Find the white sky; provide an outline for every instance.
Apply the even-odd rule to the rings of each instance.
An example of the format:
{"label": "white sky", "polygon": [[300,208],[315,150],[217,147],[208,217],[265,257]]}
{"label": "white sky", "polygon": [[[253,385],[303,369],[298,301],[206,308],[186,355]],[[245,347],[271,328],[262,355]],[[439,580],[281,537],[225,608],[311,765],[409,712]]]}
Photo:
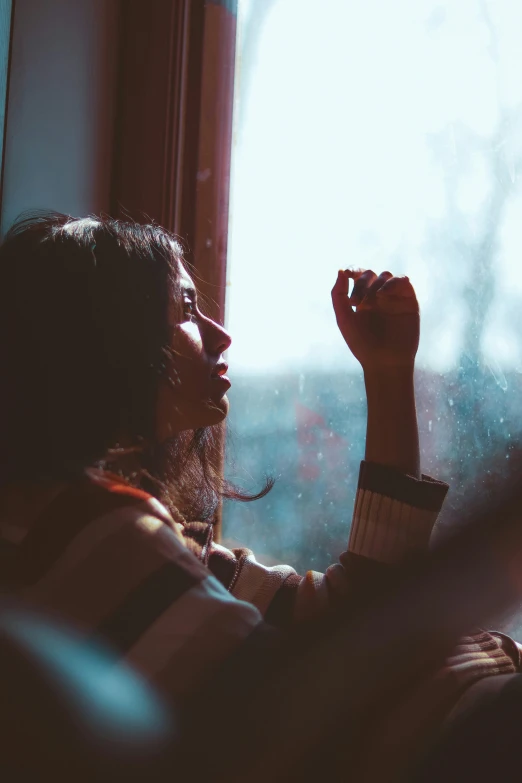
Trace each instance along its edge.
{"label": "white sky", "polygon": [[[336,328],[330,304],[330,291],[338,268],[353,265],[408,274],[415,285],[424,315],[418,364],[442,370],[450,368],[458,356],[464,316],[458,290],[466,279],[466,270],[444,255],[428,256],[423,246],[428,222],[441,218],[445,212],[444,178],[470,151],[453,129],[464,125],[486,141],[498,125],[499,105],[513,106],[522,100],[522,2],[511,0],[483,0],[495,23],[501,57],[497,70],[489,54],[490,34],[480,12],[479,0],[278,0],[265,20],[246,99],[239,88],[235,103],[245,102],[242,127],[236,126],[233,159],[229,245],[228,327],[234,340],[228,356],[236,371],[349,367],[354,363]],[[483,347],[485,359],[501,366],[522,366],[522,335],[511,331],[508,313],[522,304],[522,276],[518,272],[522,247],[522,195],[515,171],[510,170],[510,199],[503,219],[498,264],[500,280]],[[472,154],[466,174],[459,178],[456,203],[469,219],[470,236],[481,229],[481,212],[493,186],[484,155]],[[435,160],[426,137],[444,130],[446,165]],[[507,170],[517,150],[512,138],[505,138],[503,147]],[[240,12],[246,14],[251,3],[265,0],[240,0]]]}

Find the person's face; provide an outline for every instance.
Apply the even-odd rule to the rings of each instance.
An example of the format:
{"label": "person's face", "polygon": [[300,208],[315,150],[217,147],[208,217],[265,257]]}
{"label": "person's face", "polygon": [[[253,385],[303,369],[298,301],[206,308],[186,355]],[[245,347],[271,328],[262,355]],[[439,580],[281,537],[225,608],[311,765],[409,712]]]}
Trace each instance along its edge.
{"label": "person's face", "polygon": [[227,365],[222,355],[231,344],[231,338],[223,327],[201,313],[198,307],[194,283],[180,262],[179,267],[182,305],[181,320],[179,308],[172,305],[169,310],[170,341],[173,357],[169,363],[168,378],[160,382],[158,394],[157,428],[160,441],[164,441],[179,431],[199,428],[219,423],[228,413],[229,404],[226,393],[231,384],[226,375]]}

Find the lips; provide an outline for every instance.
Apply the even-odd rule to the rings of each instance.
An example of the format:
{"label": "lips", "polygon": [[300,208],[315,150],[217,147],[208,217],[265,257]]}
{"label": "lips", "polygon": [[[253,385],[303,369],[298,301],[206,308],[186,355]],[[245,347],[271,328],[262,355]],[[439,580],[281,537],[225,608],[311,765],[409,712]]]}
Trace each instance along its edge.
{"label": "lips", "polygon": [[211,379],[216,382],[216,389],[219,389],[220,396],[226,392],[232,385],[229,378],[227,377],[226,373],[228,369],[228,364],[225,362],[221,362],[216,364],[211,374]]}
{"label": "lips", "polygon": [[228,366],[227,364],[223,362],[216,365],[211,375],[212,378],[222,377],[225,376],[227,371],[228,371]]}

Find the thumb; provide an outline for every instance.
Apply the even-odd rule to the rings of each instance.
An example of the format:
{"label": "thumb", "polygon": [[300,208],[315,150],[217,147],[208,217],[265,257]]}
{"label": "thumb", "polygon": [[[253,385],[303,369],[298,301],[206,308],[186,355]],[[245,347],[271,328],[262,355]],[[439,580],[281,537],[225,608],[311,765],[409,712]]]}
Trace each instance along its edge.
{"label": "thumb", "polygon": [[332,293],[334,291],[340,296],[348,296],[348,283],[349,277],[346,271],[339,269],[338,274]]}
{"label": "thumb", "polygon": [[337,321],[339,326],[344,326],[349,325],[355,314],[349,302],[348,295],[349,279],[354,274],[347,270],[339,270],[337,278],[331,292],[333,308],[336,316]]}

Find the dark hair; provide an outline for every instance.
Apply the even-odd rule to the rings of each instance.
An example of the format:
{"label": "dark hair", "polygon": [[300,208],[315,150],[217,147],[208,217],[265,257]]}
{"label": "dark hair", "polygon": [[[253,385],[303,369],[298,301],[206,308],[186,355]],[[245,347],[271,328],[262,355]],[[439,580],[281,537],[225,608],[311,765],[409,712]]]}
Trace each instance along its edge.
{"label": "dark hair", "polygon": [[[74,476],[93,466],[116,470],[124,480],[147,489],[168,505],[178,507],[188,519],[210,519],[221,496],[247,501],[267,494],[273,482],[269,479],[260,493],[249,496],[223,479],[217,457],[221,425],[181,433],[165,444],[155,442],[156,395],[159,379],[175,358],[169,350],[167,310],[170,301],[182,308],[177,260],[182,261],[182,248],[176,237],[159,226],[92,216],[81,219],[58,213],[37,213],[18,219],[6,235],[0,249],[0,482]],[[122,434],[129,440],[119,449]]]}

